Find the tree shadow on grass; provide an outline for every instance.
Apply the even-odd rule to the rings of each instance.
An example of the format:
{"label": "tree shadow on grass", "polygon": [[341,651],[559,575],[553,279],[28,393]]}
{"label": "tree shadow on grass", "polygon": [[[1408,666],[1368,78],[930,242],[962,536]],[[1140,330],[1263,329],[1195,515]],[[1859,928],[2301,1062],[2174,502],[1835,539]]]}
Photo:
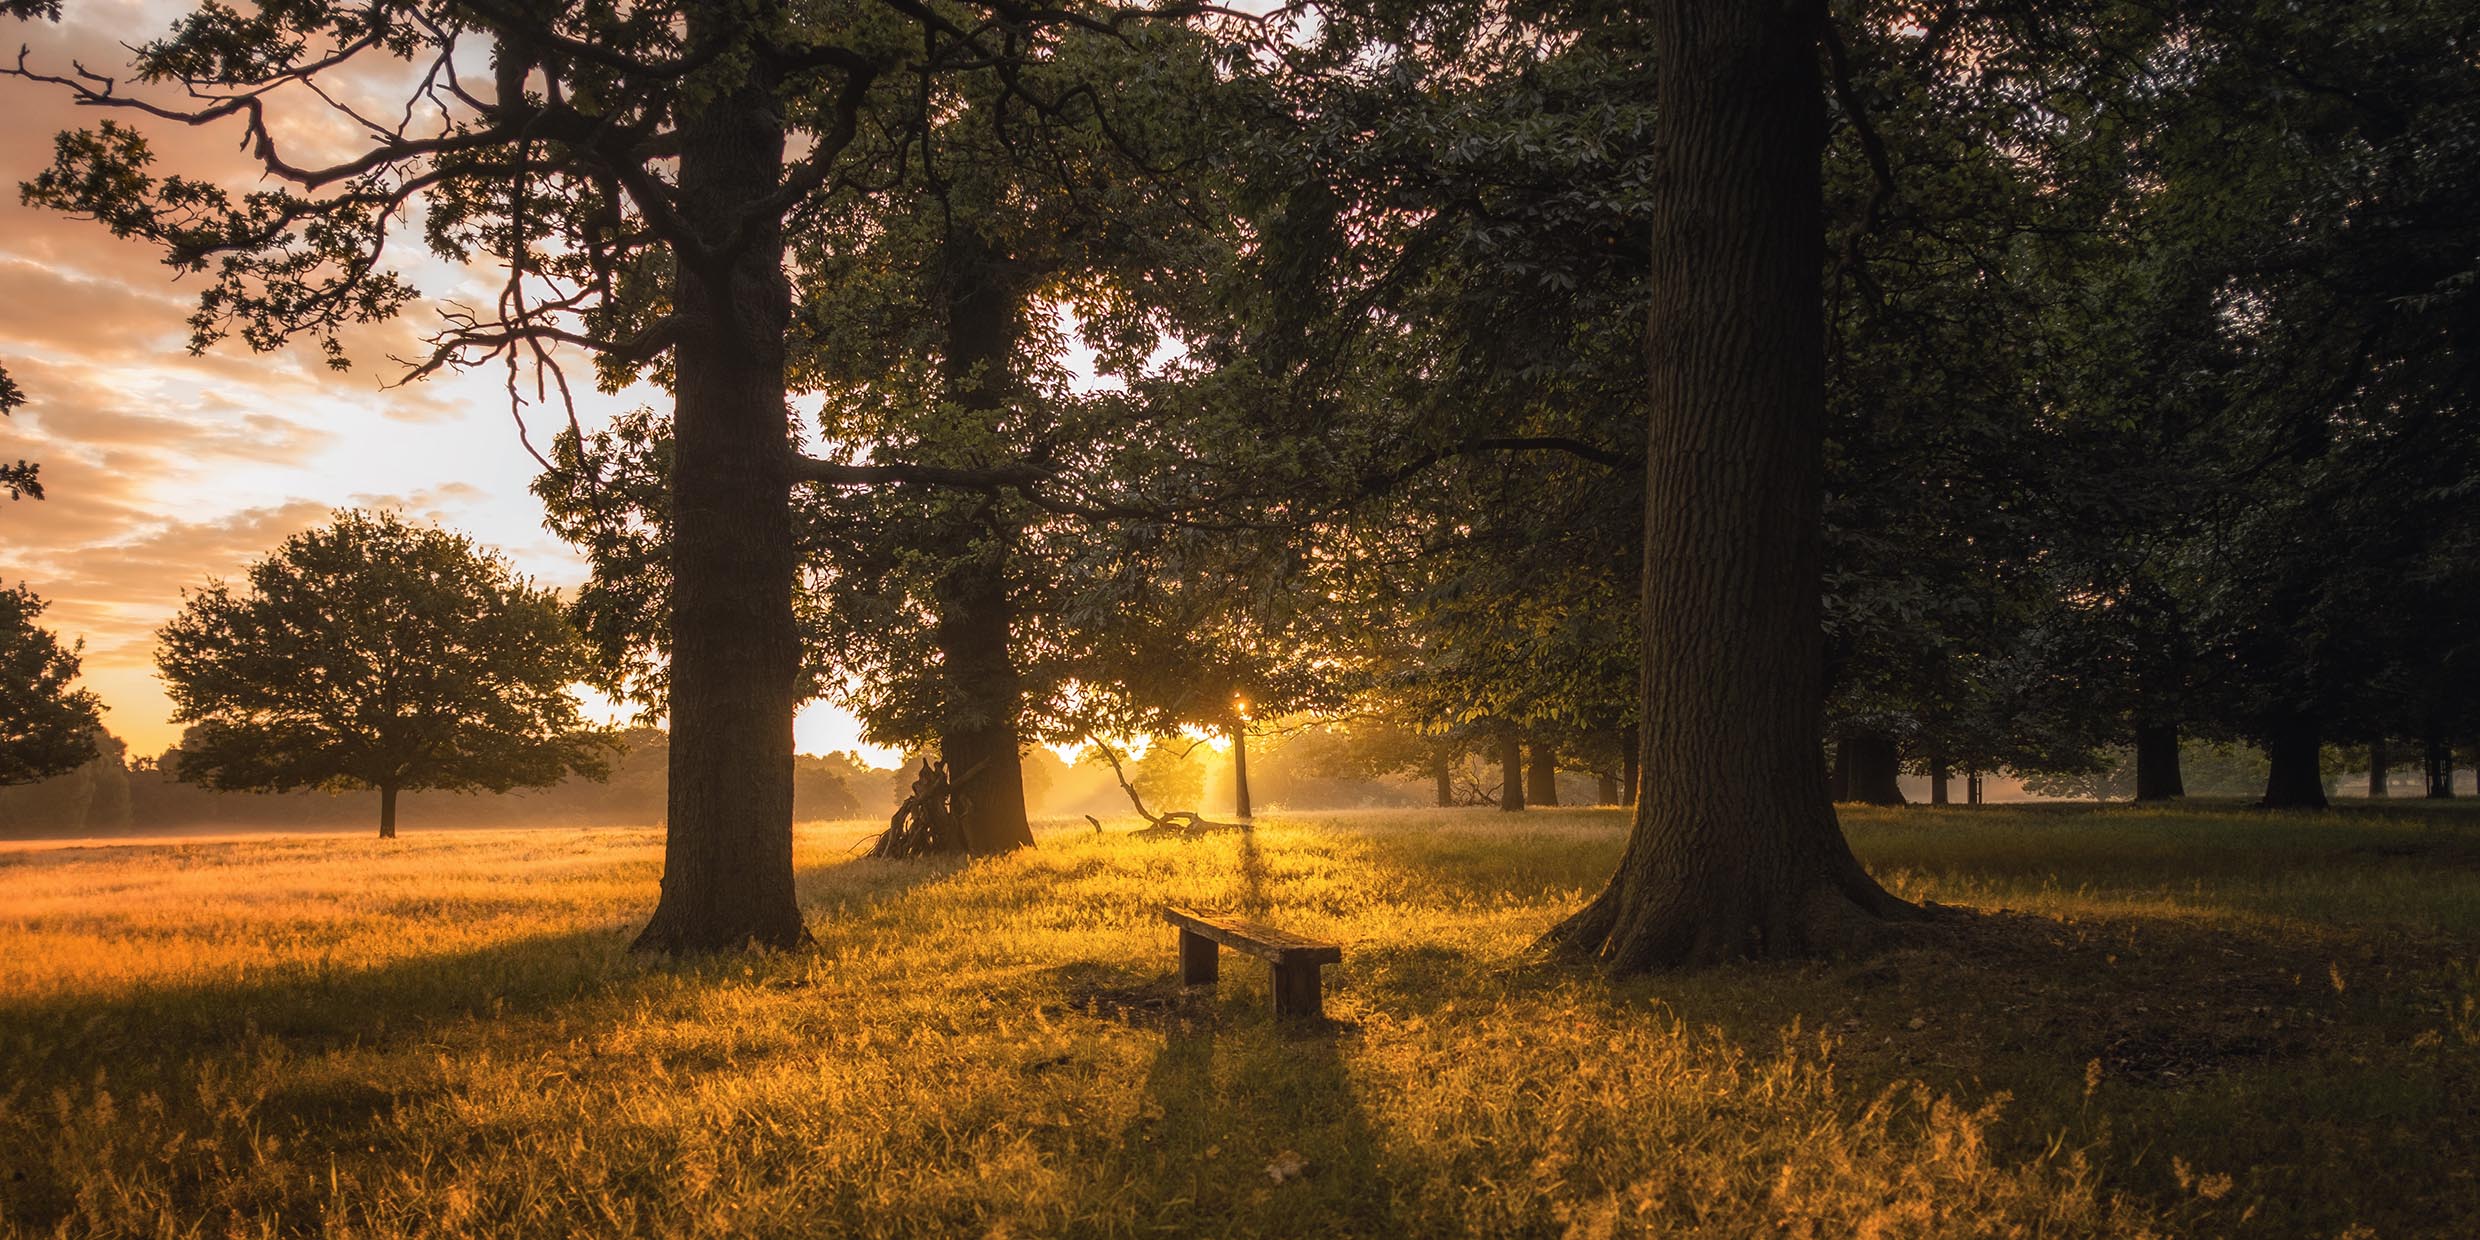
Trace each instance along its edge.
{"label": "tree shadow on grass", "polygon": [[[213,1171],[199,1166],[198,1139],[243,1121],[296,1149],[357,1151],[386,1144],[386,1123],[397,1111],[424,1106],[457,1087],[453,1060],[469,1054],[528,1056],[545,1080],[627,1070],[599,1057],[594,1040],[644,1002],[677,1002],[710,985],[747,985],[751,957],[734,955],[682,961],[648,960],[628,953],[638,924],[632,919],[511,936],[477,948],[407,955],[366,964],[336,965],[310,958],[238,976],[139,983],[114,989],[0,1001],[0,1231],[49,1232],[68,1216],[81,1177],[126,1172],[126,1165],[58,1143],[48,1118],[54,1105],[74,1108],[78,1124],[97,1123],[105,1094],[188,1142],[172,1181],[181,1198],[213,1199]],[[833,863],[803,867],[799,880],[804,911],[813,923],[855,920],[955,871],[949,864]],[[656,1052],[671,1070],[698,1070],[715,1050],[668,1043]],[[764,984],[782,984],[791,974],[778,966]]]}
{"label": "tree shadow on grass", "polygon": [[[2291,923],[2222,925],[2165,916],[2060,917],[1960,910],[1933,929],[1845,959],[1756,964],[1616,980],[1604,992],[1609,1020],[1657,1005],[1691,1028],[1710,1029],[1754,1055],[1783,1044],[1786,1028],[1825,1038],[1848,1097],[1862,1100],[1910,1079],[1971,1104],[2006,1099],[1994,1149],[2002,1159],[2035,1159],[2046,1149],[2091,1147],[2110,1185],[2167,1208],[2198,1207],[2172,1155],[2237,1176],[2222,1223],[2235,1224],[2244,1210],[2271,1234],[2331,1234],[2367,1222],[2380,1234],[2421,1234],[2442,1218],[2480,1219],[2480,1183],[2440,1169],[2474,1165],[2480,1146],[2465,1100],[2480,1095],[2480,1056],[2437,1038],[2457,945]],[[1580,979],[1572,966],[1534,966],[1517,985],[1549,988]],[[2394,1168],[2381,1192],[2371,1192],[2370,1167]]]}
{"label": "tree shadow on grass", "polygon": [[[525,937],[478,950],[406,957],[365,968],[322,967],[314,963],[219,982],[138,985],[106,994],[74,994],[0,1004],[0,1078],[31,1089],[21,1106],[0,1107],[0,1222],[45,1232],[63,1221],[81,1177],[123,1170],[85,1164],[74,1150],[57,1150],[33,1103],[56,1092],[81,1127],[100,1123],[106,1095],[135,1106],[165,1130],[194,1139],[246,1115],[249,1128],[302,1147],[358,1148],[394,1109],[421,1104],[447,1089],[430,1056],[405,1057],[408,1044],[447,1043],[450,1027],[539,1015],[603,992],[625,971],[626,932],[598,929]],[[170,1175],[183,1194],[209,1191],[195,1154],[184,1154]],[[382,1072],[370,1056],[394,1052],[394,1061]]]}
{"label": "tree shadow on grass", "polygon": [[966,870],[970,859],[955,857],[889,859],[855,855],[848,859],[838,856],[825,865],[802,866],[796,873],[796,897],[813,931],[820,922],[836,925],[866,916],[918,889],[954,878]]}
{"label": "tree shadow on grass", "polygon": [[[514,937],[467,951],[407,955],[366,966],[338,966],[310,959],[241,976],[202,981],[140,982],[119,989],[0,1001],[0,1067],[12,1081],[87,1081],[102,1071],[115,1081],[140,1085],[174,1068],[243,1051],[303,1056],[343,1050],[387,1051],[406,1041],[433,1041],[447,1026],[538,1017],[627,990],[649,977],[740,976],[747,962],[736,956],[670,961],[632,956],[627,950],[638,928],[631,922]],[[805,868],[799,879],[804,913],[813,921],[859,918],[872,906],[900,899],[912,888],[944,878],[957,867],[934,864],[856,862]]]}
{"label": "tree shadow on grass", "polygon": [[1343,1054],[1354,1036],[1350,1027],[1327,1022],[1281,1022],[1239,1007],[1236,999],[1194,1003],[1167,1023],[1145,1083],[1139,1108],[1097,1166],[1091,1196],[1128,1203],[1133,1230],[1175,1234],[1371,1236],[1404,1235],[1379,1137],[1356,1096]]}
{"label": "tree shadow on grass", "polygon": [[1253,830],[1243,830],[1238,837],[1238,873],[1242,886],[1241,911],[1252,917],[1259,917],[1266,914],[1271,904],[1267,892],[1268,868]]}
{"label": "tree shadow on grass", "polygon": [[[2055,872],[2081,865],[2137,872],[2092,884],[2090,910],[2062,916],[1970,911],[1845,959],[1748,964],[1620,979],[1527,955],[1471,957],[1422,945],[1418,931],[1352,947],[1355,1000],[1377,1028],[1414,1025],[1453,1030],[1483,1012],[1500,1026],[1581,1016],[1583,1028],[1677,1027],[1694,1048],[1713,1038],[1716,1056],[1828,1055],[1853,1107],[1916,1079],[1970,1107],[2006,1097],[1992,1152],[2024,1163],[2088,1147],[2111,1188],[2164,1206],[2197,1203],[2172,1156],[2230,1172],[2237,1180],[2218,1219],[2234,1228],[2245,1211],[2274,1234],[2335,1234],[2354,1222],[2378,1223],[2379,1234],[2433,1232],[2437,1219],[2480,1219],[2480,1182],[2461,1169],[2480,1163],[2480,1127],[2468,1122],[2480,1090],[2480,1057],[2445,1024],[2458,995],[2480,995],[2471,935],[2286,910],[2260,915],[2209,876],[2165,915],[2156,904],[2106,912],[2117,892],[2139,897],[2164,878],[2096,843],[2062,860],[2055,847],[2033,858]],[[1369,849],[1358,859],[1402,873],[1367,875],[1367,887],[1408,893],[1408,926],[1428,911],[1453,922],[1456,897],[1502,877],[1493,859],[1477,856],[1443,874],[1410,852]],[[2293,837],[2276,857],[2210,857],[2207,864],[2332,876],[2337,854],[2399,835],[2390,824],[2339,824]],[[2374,1201],[2369,1166],[2396,1168]],[[1965,877],[1986,872],[1979,857],[1956,865]],[[1530,904],[1543,895],[1520,882],[1512,889]],[[1541,906],[1543,927],[1565,909]]]}

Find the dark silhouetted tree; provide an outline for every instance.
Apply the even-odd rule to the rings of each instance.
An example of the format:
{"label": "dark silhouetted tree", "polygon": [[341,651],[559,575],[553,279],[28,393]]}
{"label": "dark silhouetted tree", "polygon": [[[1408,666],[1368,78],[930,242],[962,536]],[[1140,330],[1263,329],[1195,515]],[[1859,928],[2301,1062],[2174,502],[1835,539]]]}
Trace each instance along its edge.
{"label": "dark silhouetted tree", "polygon": [[[43,490],[39,480],[39,466],[21,459],[13,463],[0,462],[0,490],[5,490],[10,499],[28,498],[43,499]],[[23,392],[4,369],[0,369],[0,416],[9,415],[25,403]]]}
{"label": "dark silhouetted tree", "polygon": [[80,669],[79,645],[62,646],[55,636],[35,623],[47,604],[25,586],[0,589],[0,786],[33,782],[74,769],[94,756],[101,706],[93,692],[70,688]]}

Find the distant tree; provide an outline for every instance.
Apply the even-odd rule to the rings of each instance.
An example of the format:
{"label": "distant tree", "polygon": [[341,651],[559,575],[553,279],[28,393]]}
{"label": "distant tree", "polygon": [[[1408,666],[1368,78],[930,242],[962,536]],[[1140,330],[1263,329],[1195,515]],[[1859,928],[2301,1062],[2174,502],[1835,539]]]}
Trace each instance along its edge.
{"label": "distant tree", "polygon": [[69,688],[80,668],[79,643],[63,647],[51,633],[34,623],[47,604],[26,586],[0,590],[0,786],[27,783],[70,771],[88,760],[95,752],[93,737],[100,726],[100,702],[92,692]]}
{"label": "distant tree", "polygon": [[1199,807],[1206,781],[1209,752],[1196,742],[1182,737],[1159,737],[1151,744],[1144,756],[1132,764],[1128,772],[1130,784],[1156,807]]}
{"label": "distant tree", "polygon": [[126,763],[126,745],[100,728],[89,734],[88,757],[74,769],[41,781],[0,788],[0,834],[12,838],[43,837],[87,837],[125,832],[133,826],[132,785]]}
{"label": "distant tree", "polygon": [[185,739],[178,777],[221,790],[283,791],[313,786],[372,788],[380,793],[380,836],[393,838],[399,790],[505,790],[550,784],[570,773],[605,776],[613,744],[605,732],[584,726],[571,687],[589,671],[585,645],[562,617],[556,595],[517,575],[505,560],[453,532],[409,524],[394,514],[343,511],[326,527],[297,535],[249,569],[249,592],[239,595],[212,581],[161,632],[157,661],[177,708],[173,720],[198,725]]}

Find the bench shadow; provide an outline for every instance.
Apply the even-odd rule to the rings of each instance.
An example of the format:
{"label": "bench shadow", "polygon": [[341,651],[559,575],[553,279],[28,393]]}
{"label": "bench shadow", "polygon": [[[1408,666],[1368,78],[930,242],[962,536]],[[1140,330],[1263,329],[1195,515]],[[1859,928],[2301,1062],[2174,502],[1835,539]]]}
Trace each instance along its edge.
{"label": "bench shadow", "polygon": [[1135,1230],[1185,1234],[1393,1236],[1405,1234],[1379,1136],[1355,1094],[1344,1052],[1355,1036],[1352,1027],[1328,1021],[1276,1021],[1237,999],[1193,1001],[1164,1028],[1162,1044],[1150,1065],[1137,1112],[1120,1132],[1102,1162],[1100,1196],[1131,1202]]}

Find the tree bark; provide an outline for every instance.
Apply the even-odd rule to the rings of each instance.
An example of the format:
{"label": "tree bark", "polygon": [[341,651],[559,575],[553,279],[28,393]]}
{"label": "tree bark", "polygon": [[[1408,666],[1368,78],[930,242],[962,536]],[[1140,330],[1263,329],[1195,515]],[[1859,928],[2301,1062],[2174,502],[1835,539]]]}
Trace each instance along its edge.
{"label": "tree bark", "polygon": [[378,833],[380,839],[397,839],[397,813],[399,789],[393,785],[382,785],[379,790],[380,796],[380,809]]}
{"label": "tree bark", "polygon": [[2433,720],[2427,728],[2424,738],[2424,770],[2426,786],[2426,797],[2430,799],[2449,799],[2453,797],[2453,758],[2451,746],[2441,728]]}
{"label": "tree bark", "polygon": [[1555,747],[1549,743],[1537,740],[1530,745],[1530,759],[1526,774],[1525,798],[1529,805],[1555,807],[1560,804],[1557,786],[1557,757]]}
{"label": "tree bark", "polygon": [[1930,803],[1935,806],[1950,805],[1949,785],[1951,774],[1950,764],[1943,753],[1933,753],[1928,760],[1928,773],[1930,785]]}
{"label": "tree bark", "polygon": [[2140,722],[2135,728],[2136,802],[2154,802],[2184,797],[2183,775],[2180,762],[2178,725],[2174,722]]}
{"label": "tree bark", "polygon": [[1907,804],[1900,787],[1900,750],[1893,740],[1879,735],[1860,733],[1847,733],[1837,750],[1849,756],[1849,799],[1870,805],[1897,806]]}
{"label": "tree bark", "polygon": [[2290,711],[2277,716],[2265,730],[2265,747],[2270,763],[2266,792],[2259,803],[2262,808],[2327,808],[2320,768],[2321,735],[2315,718],[2304,712]]}
{"label": "tree bark", "polygon": [[[1023,789],[1020,749],[1021,678],[1013,662],[1011,644],[1013,619],[1008,560],[1018,532],[984,508],[959,516],[947,550],[950,560],[936,587],[945,705],[940,744],[955,783],[964,846],[971,855],[995,855],[1033,844]],[[1016,386],[1015,361],[1021,302],[1009,262],[961,220],[942,237],[940,283],[945,312],[943,378],[949,399],[994,427]]]}
{"label": "tree bark", "polygon": [[1238,822],[1247,824],[1254,820],[1247,759],[1247,724],[1244,718],[1234,725],[1230,733],[1233,749],[1235,792],[1235,817]]}
{"label": "tree bark", "polygon": [[1852,754],[1846,738],[1837,740],[1833,762],[1829,767],[1827,781],[1827,796],[1830,803],[1844,803],[1852,800]]}
{"label": "tree bark", "polygon": [[1502,771],[1502,778],[1499,805],[1502,810],[1516,812],[1525,810],[1523,747],[1520,735],[1513,725],[1502,725],[1499,737],[1499,760]]}
{"label": "tree bark", "polygon": [[[792,858],[793,716],[798,694],[799,652],[792,603],[795,564],[786,462],[790,447],[785,403],[784,340],[791,304],[779,221],[749,215],[748,206],[776,188],[783,170],[784,132],[767,67],[754,57],[738,83],[724,83],[683,121],[678,177],[683,215],[715,241],[740,232],[743,244],[716,259],[684,254],[674,275],[676,311],[674,456],[668,825],[661,899],[636,948],[674,953],[802,945],[808,938],[795,895]],[[747,42],[753,18],[735,5],[691,8],[687,35],[693,48]]]}
{"label": "tree bark", "polygon": [[2390,772],[2390,757],[2384,740],[2372,741],[2369,747],[2369,765],[2367,795],[2374,800],[2389,797],[2388,781]]}
{"label": "tree bark", "polygon": [[1456,802],[1452,776],[1453,764],[1450,755],[1442,748],[1433,758],[1433,773],[1437,806],[1441,808],[1452,808]]}
{"label": "tree bark", "polygon": [[1675,0],[1649,6],[1656,84],[1647,499],[1642,600],[1644,757],[1695,796],[1641,802],[1625,855],[1605,891],[1546,937],[1552,950],[1623,971],[1812,952],[1850,942],[1865,919],[1914,912],[1873,882],[1851,853],[1818,780],[1817,740],[1823,731],[1820,598],[1824,342],[1819,281],[1824,259],[1820,157],[1825,128],[1817,65],[1821,4],[1709,4]]}
{"label": "tree bark", "polygon": [[1598,778],[1596,804],[1607,806],[1620,804],[1619,776],[1616,772],[1605,770],[1597,773]]}
{"label": "tree bark", "polygon": [[934,592],[940,609],[935,629],[941,650],[944,706],[940,744],[956,794],[956,811],[966,852],[978,856],[995,855],[1033,844],[1023,790],[1019,728],[1021,685],[1009,650],[1011,610],[1000,549],[982,542],[959,549],[962,557],[943,573]]}
{"label": "tree bark", "polygon": [[2181,701],[2185,695],[2184,660],[2176,607],[2166,592],[2148,578],[2139,578],[2135,594],[2138,615],[2151,614],[2155,619],[2139,628],[2137,639],[2138,668],[2133,709],[2135,756],[2135,801],[2141,803],[2174,800],[2185,796],[2180,750]]}

